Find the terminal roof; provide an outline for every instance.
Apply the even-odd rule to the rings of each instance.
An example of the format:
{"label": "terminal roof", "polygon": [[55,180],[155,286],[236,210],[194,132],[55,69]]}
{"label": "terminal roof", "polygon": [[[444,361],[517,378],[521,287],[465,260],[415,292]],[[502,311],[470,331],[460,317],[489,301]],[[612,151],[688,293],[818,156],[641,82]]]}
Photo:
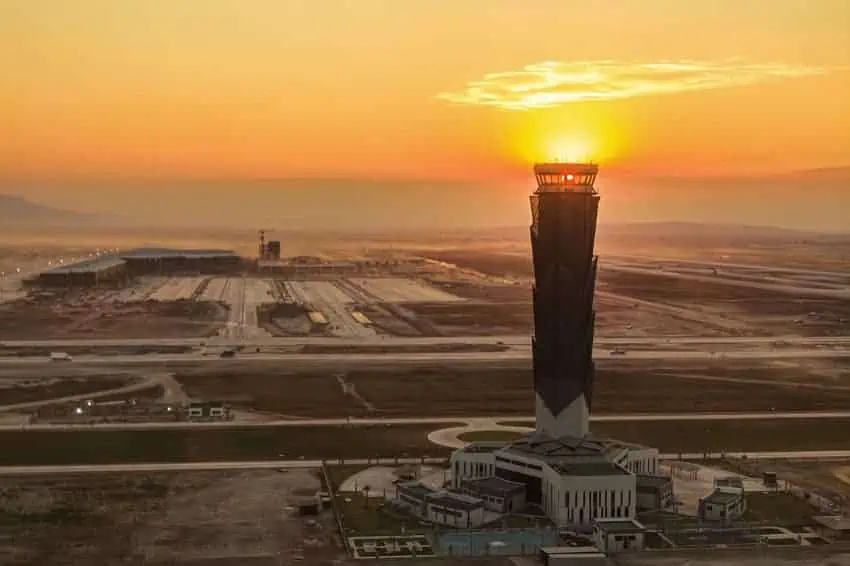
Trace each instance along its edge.
{"label": "terminal roof", "polygon": [[198,259],[203,258],[209,259],[210,258],[229,257],[236,256],[232,250],[214,249],[180,249],[158,248],[139,248],[122,253],[121,257],[125,258],[142,259],[186,258]]}
{"label": "terminal roof", "polygon": [[645,531],[646,529],[642,524],[635,520],[631,519],[598,519],[594,521],[594,526],[607,533],[640,533]]}
{"label": "terminal roof", "polygon": [[85,273],[95,273],[127,263],[120,258],[113,256],[102,256],[97,258],[84,261],[72,264],[64,265],[48,270],[48,273],[54,274]]}
{"label": "terminal roof", "polygon": [[434,494],[435,490],[419,482],[407,482],[398,484],[399,491],[418,500],[424,500],[429,496]]}
{"label": "terminal roof", "polygon": [[731,492],[719,490],[716,490],[703,498],[703,501],[710,504],[727,505],[735,502],[742,498],[742,492]]}
{"label": "terminal roof", "polygon": [[442,506],[448,508],[469,511],[483,507],[483,501],[478,498],[448,491],[439,491],[427,497],[427,503]]}
{"label": "terminal roof", "polygon": [[491,476],[482,478],[463,481],[463,486],[479,493],[503,497],[512,493],[525,490],[524,484],[507,480],[496,476]]}
{"label": "terminal roof", "polygon": [[578,437],[564,436],[555,438],[545,434],[535,433],[512,443],[502,450],[506,453],[512,453],[533,458],[545,463],[558,472],[565,475],[582,475],[586,476],[599,475],[622,475],[630,473],[620,466],[612,462],[612,455],[627,446],[618,442],[590,437]]}
{"label": "terminal roof", "polygon": [[508,445],[507,443],[501,442],[474,442],[467,445],[461,449],[463,452],[472,453],[490,453],[501,449]]}

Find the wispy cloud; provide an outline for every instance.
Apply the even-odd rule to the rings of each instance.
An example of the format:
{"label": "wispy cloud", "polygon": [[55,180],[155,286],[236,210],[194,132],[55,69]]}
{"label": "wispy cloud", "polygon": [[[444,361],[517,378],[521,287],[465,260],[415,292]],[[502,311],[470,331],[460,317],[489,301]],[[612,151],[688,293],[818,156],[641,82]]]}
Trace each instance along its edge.
{"label": "wispy cloud", "polygon": [[826,73],[826,69],[778,64],[746,64],[739,61],[705,62],[695,61],[621,62],[609,60],[569,62],[550,61],[529,65],[518,71],[486,74],[483,79],[469,83],[463,90],[438,94],[438,98],[456,103],[493,106],[509,110],[524,110],[559,106],[577,102],[621,99],[669,93],[675,93],[749,85],[773,79],[801,77]]}

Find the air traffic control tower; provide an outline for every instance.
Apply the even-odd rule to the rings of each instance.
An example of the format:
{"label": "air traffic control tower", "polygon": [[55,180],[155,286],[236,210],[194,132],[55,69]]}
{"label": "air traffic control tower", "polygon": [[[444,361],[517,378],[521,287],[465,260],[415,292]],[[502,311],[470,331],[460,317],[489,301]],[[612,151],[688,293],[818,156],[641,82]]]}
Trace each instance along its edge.
{"label": "air traffic control tower", "polygon": [[598,166],[594,164],[566,163],[541,163],[534,166],[537,188],[531,197],[532,223],[530,228],[534,271],[533,307],[534,311],[533,364],[537,432],[554,437],[582,437],[587,434],[594,376],[594,365],[592,357],[595,315],[593,306],[597,264],[594,247],[599,196],[594,187]]}

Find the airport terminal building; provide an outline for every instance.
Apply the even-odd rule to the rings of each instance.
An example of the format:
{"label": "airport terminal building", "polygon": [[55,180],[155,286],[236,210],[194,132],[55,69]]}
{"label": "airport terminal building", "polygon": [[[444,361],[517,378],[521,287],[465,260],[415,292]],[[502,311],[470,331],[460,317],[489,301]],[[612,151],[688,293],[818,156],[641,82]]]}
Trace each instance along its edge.
{"label": "airport terminal building", "polygon": [[61,265],[40,273],[36,280],[39,285],[47,287],[97,287],[103,285],[122,286],[135,276],[149,275],[184,274],[188,273],[217,274],[233,273],[239,270],[241,260],[237,254],[228,250],[185,250],[158,248],[141,248],[120,253],[100,256],[96,258],[65,265]]}

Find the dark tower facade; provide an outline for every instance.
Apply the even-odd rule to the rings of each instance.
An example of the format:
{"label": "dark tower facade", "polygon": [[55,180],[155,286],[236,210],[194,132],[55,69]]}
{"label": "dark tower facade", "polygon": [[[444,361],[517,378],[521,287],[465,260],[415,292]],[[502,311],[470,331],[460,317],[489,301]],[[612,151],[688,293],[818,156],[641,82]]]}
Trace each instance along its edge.
{"label": "dark tower facade", "polygon": [[534,171],[538,187],[531,197],[532,219],[531,238],[534,272],[533,306],[534,312],[533,365],[537,431],[556,437],[567,436],[581,437],[587,434],[595,366],[592,357],[595,315],[593,306],[597,264],[594,248],[599,196],[593,187],[599,166],[592,164],[560,163],[535,164]]}

